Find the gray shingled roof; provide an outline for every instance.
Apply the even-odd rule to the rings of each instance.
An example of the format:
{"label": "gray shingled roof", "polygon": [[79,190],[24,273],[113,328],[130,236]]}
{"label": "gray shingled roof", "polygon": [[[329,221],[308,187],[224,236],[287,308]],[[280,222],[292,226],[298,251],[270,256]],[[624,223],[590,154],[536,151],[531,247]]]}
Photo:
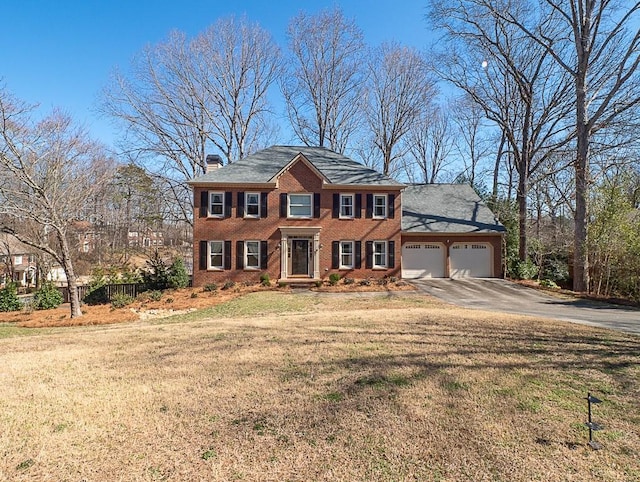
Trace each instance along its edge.
{"label": "gray shingled roof", "polygon": [[500,233],[505,231],[504,226],[498,222],[489,208],[483,204],[476,192],[469,185],[461,184],[427,184],[423,185],[410,185],[402,193],[402,232],[412,233]]}
{"label": "gray shingled roof", "polygon": [[275,181],[274,177],[300,153],[320,171],[332,184],[345,185],[351,184],[362,185],[373,185],[402,187],[404,185],[343,155],[321,147],[291,146],[273,146],[248,156],[240,160],[209,172],[190,181],[189,184],[212,183],[266,183]]}

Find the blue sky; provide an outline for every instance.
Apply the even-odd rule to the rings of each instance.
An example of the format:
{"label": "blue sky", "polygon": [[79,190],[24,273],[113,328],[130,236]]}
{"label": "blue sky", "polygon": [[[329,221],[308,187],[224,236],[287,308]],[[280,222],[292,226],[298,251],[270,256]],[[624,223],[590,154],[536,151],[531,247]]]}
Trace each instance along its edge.
{"label": "blue sky", "polygon": [[342,8],[346,16],[354,19],[364,32],[366,41],[372,45],[387,41],[396,41],[422,49],[428,46],[430,37],[424,17],[427,0],[353,0],[340,2],[317,0],[280,1],[248,0],[227,1],[185,0],[181,1],[155,0],[77,0],[8,0],[2,7],[3,22],[0,31],[0,77],[10,92],[26,102],[40,104],[43,115],[58,106],[87,126],[94,137],[109,145],[114,142],[114,132],[107,120],[99,118],[93,111],[98,93],[107,81],[111,70],[116,66],[127,68],[131,58],[147,44],[153,44],[163,40],[172,29],[178,29],[192,36],[203,30],[218,18],[233,14],[246,16],[269,30],[284,50],[286,46],[285,30],[289,19],[302,10],[311,13],[337,5]]}

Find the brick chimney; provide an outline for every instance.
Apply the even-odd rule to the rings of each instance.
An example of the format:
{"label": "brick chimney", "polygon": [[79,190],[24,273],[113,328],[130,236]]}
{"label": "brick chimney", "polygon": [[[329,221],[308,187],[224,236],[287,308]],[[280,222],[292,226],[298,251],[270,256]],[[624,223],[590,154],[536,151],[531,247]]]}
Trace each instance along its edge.
{"label": "brick chimney", "polygon": [[219,155],[213,154],[208,154],[206,157],[206,173],[212,172],[214,170],[220,168],[218,167],[222,167],[223,163],[222,159]]}

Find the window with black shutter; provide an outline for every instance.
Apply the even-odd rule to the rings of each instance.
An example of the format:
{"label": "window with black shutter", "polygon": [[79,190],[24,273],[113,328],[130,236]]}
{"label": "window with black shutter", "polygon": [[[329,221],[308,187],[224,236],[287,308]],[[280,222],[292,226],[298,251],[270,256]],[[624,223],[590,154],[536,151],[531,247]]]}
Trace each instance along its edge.
{"label": "window with black shutter", "polygon": [[332,218],[339,218],[340,204],[340,195],[339,193],[335,193],[333,194],[332,209]]}
{"label": "window with black shutter", "polygon": [[260,244],[260,256],[261,260],[260,263],[261,269],[266,270],[268,266],[268,242],[266,241],[261,241]]}
{"label": "window with black shutter", "polygon": [[393,219],[395,214],[395,204],[394,206],[395,200],[395,195],[393,194],[389,194],[388,197],[388,218]]}
{"label": "window with black shutter", "polygon": [[313,210],[313,217],[316,218],[320,218],[320,212],[321,194],[319,193],[314,193],[313,198],[313,205],[314,203]]}
{"label": "window with black shutter", "polygon": [[224,269],[226,270],[230,270],[231,268],[231,245],[232,245],[230,240],[226,240],[228,241],[224,241]]}
{"label": "window with black shutter", "polygon": [[208,246],[208,242],[206,241],[200,241],[199,244],[199,269],[202,270],[207,270],[207,264]]}
{"label": "window with black shutter", "polygon": [[367,241],[365,245],[365,268],[368,269],[372,269],[373,265],[373,242],[371,241]]}
{"label": "window with black shutter", "polygon": [[288,197],[287,193],[281,193],[280,196],[280,217],[282,218],[286,218],[287,216],[287,211]]}
{"label": "window with black shutter", "polygon": [[339,267],[339,261],[340,251],[339,249],[340,245],[339,241],[333,241],[332,244],[332,269],[338,269]]}
{"label": "window with black shutter", "polygon": [[244,241],[238,240],[236,243],[236,270],[240,270],[244,269]]}
{"label": "window with black shutter", "polygon": [[268,193],[264,192],[260,194],[261,211],[260,215],[262,218],[266,218],[268,214],[268,207],[267,205]]}
{"label": "window with black shutter", "polygon": [[224,199],[225,199],[224,204],[225,202],[224,211],[224,217],[228,218],[231,217],[232,205],[232,192],[228,191],[223,194],[225,194]]}
{"label": "window with black shutter", "polygon": [[244,217],[245,194],[244,192],[243,192],[238,192],[237,195],[237,204],[236,217],[240,217],[238,218]]}
{"label": "window with black shutter", "polygon": [[395,266],[395,242],[393,241],[389,241],[388,244],[388,268],[394,268]]}
{"label": "window with black shutter", "polygon": [[359,270],[362,266],[362,242],[360,241],[356,241],[355,244],[355,268]]}
{"label": "window with black shutter", "polygon": [[362,216],[362,212],[361,214],[362,208],[362,194],[359,193],[355,195],[355,211],[354,213],[356,218],[361,218]]}
{"label": "window with black shutter", "polygon": [[366,194],[366,215],[365,213],[366,218],[372,218],[373,216],[373,194],[368,193],[370,194]]}
{"label": "window with black shutter", "polygon": [[203,190],[200,194],[200,217],[206,217],[208,216],[209,206],[209,191],[207,190]]}

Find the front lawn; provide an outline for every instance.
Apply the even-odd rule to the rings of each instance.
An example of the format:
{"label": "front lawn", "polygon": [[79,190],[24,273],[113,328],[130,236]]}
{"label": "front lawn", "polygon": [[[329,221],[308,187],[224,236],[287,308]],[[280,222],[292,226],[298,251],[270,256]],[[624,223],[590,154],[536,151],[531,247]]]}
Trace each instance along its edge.
{"label": "front lawn", "polygon": [[[0,480],[120,481],[169,480],[325,481],[478,480],[505,481],[559,480],[640,481],[640,381],[640,338],[579,325],[455,308],[424,296],[384,294],[321,295],[266,291],[248,294],[211,308],[171,318],[104,326],[34,329],[26,337],[7,330],[0,342],[0,448]],[[587,446],[586,394],[589,390],[605,402],[594,408],[594,419],[606,427],[595,435],[605,448],[596,452]]]}

